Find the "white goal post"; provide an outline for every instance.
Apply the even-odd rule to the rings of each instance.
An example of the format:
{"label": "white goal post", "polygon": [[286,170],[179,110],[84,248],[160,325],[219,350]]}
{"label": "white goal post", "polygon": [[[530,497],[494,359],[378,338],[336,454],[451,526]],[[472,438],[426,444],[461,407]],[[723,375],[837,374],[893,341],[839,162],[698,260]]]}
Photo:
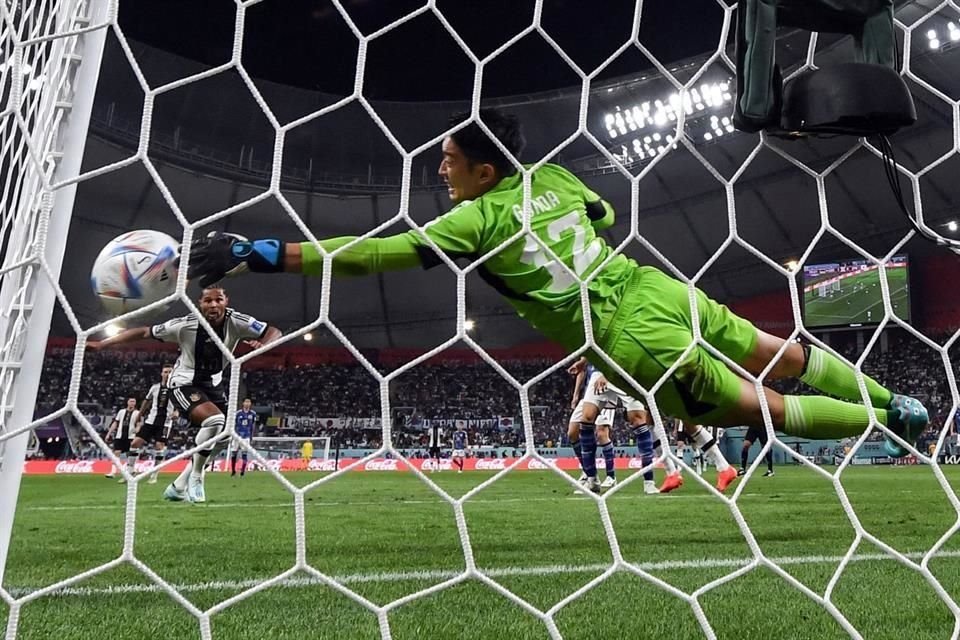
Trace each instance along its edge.
{"label": "white goal post", "polygon": [[7,168],[0,207],[4,221],[0,246],[5,246],[0,293],[0,461],[0,586],[3,580],[24,459],[30,438],[30,429],[43,421],[33,421],[37,394],[75,195],[102,57],[111,4],[110,0],[38,0],[29,2],[0,2],[0,47],[6,56],[0,77],[11,85],[0,118],[0,163]]}
{"label": "white goal post", "polygon": [[[302,445],[308,441],[314,444],[313,453],[311,457],[325,461],[330,458],[331,442],[331,437],[327,436],[309,437],[263,436],[255,436],[250,439],[251,446],[266,460],[276,459],[277,457],[294,458],[301,458]],[[228,451],[228,455],[237,450],[236,443],[232,440]]]}

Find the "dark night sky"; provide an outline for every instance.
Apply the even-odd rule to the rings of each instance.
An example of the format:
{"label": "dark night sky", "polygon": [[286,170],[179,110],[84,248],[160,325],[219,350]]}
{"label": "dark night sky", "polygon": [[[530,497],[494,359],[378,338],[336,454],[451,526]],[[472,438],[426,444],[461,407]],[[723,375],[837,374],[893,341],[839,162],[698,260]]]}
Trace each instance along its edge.
{"label": "dark night sky", "polygon": [[[266,0],[247,9],[244,42],[243,64],[254,77],[339,94],[352,92],[358,42],[329,0]],[[427,12],[370,43],[364,94],[373,99],[417,100],[468,99],[473,85],[473,66],[432,14]],[[127,37],[215,66],[228,60],[232,49],[235,9],[233,0],[166,0],[162,2],[120,2],[120,24]],[[542,27],[589,73],[629,37],[634,0],[544,0]],[[664,63],[703,53],[705,43],[719,35],[723,12],[715,0],[646,0],[639,39]],[[577,84],[577,76],[540,36],[532,33],[498,56],[485,73],[483,95],[489,97],[542,91]],[[437,6],[479,57],[486,55],[532,22],[533,0],[438,0]],[[344,6],[363,34],[369,33],[421,7],[424,0],[343,0]],[[601,74],[600,79],[636,72],[651,66],[635,49],[621,55]]]}

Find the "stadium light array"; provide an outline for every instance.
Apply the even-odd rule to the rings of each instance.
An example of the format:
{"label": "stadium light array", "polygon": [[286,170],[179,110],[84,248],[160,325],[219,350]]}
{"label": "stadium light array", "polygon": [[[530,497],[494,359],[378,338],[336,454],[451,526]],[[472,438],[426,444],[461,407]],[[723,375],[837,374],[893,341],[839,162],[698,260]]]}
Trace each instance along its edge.
{"label": "stadium light array", "polygon": [[958,229],[958,225],[957,221],[953,220],[947,223],[947,227],[950,232],[956,232]]}
{"label": "stadium light array", "polygon": [[466,331],[470,331],[474,330],[475,326],[475,321],[471,319],[466,319],[464,322],[464,328]]}
{"label": "stadium light array", "polygon": [[728,133],[733,133],[735,129],[731,120],[728,116],[720,117],[713,115],[710,118],[710,131],[706,131],[703,135],[704,140],[709,141],[715,138],[719,138]]}
{"label": "stadium light array", "polygon": [[663,99],[647,100],[635,105],[627,107],[615,106],[614,111],[604,114],[604,122],[611,140],[653,127],[662,128],[677,120],[677,116],[681,111],[689,116],[706,110],[723,108],[732,101],[731,80],[721,82],[706,83],[681,93],[675,92]]}
{"label": "stadium light array", "polygon": [[792,259],[786,262],[784,266],[791,271],[796,271],[799,265],[798,260]]}
{"label": "stadium light array", "polygon": [[945,38],[941,40],[940,33],[935,29],[931,28],[926,33],[929,48],[933,50],[940,50],[944,43],[956,42],[960,41],[960,27],[953,21],[947,22],[947,33]]}
{"label": "stadium light array", "polygon": [[621,144],[620,149],[620,154],[616,154],[622,162],[630,164],[635,161],[652,159],[665,150],[669,146],[676,148],[675,136],[672,133],[664,135],[657,132],[653,134],[634,138],[629,146],[626,144]]}
{"label": "stadium light array", "polygon": [[107,337],[113,337],[117,335],[122,331],[122,327],[116,323],[110,323],[105,327],[104,332]]}
{"label": "stadium light array", "polygon": [[313,336],[312,332],[306,332],[303,336],[303,340],[307,342],[311,342],[313,340]]}

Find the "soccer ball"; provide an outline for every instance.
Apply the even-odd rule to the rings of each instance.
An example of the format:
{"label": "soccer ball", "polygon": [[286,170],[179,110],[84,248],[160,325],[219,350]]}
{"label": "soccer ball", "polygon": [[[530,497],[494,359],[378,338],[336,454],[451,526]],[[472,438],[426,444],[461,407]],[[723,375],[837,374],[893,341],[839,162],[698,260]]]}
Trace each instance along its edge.
{"label": "soccer ball", "polygon": [[144,307],[173,293],[176,285],[178,261],[178,242],[168,235],[161,232],[150,230],[138,230],[122,234],[107,244],[96,258],[91,271],[91,286],[107,312],[115,316]]}

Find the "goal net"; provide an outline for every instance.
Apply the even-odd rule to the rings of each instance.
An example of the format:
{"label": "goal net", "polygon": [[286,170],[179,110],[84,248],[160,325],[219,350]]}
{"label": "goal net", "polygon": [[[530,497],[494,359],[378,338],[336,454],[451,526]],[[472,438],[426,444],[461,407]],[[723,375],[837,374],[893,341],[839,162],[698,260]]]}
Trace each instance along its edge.
{"label": "goal net", "polygon": [[[260,455],[266,466],[283,469],[283,461],[303,462],[302,467],[292,464],[288,465],[287,469],[305,468],[311,470],[323,467],[322,463],[330,459],[331,440],[330,436],[309,437],[255,436],[250,439],[250,444]],[[242,451],[242,447],[233,439],[228,448],[228,458],[236,452]],[[254,468],[263,464],[259,462]],[[309,443],[308,448],[303,446]]]}
{"label": "goal net", "polygon": [[833,280],[833,281],[819,285],[817,289],[819,297],[823,297],[832,296],[833,294],[841,289],[841,284],[839,280]]}
{"label": "goal net", "polygon": [[[705,156],[702,145],[719,145],[735,135],[727,117],[713,117],[706,132],[694,139],[684,126],[703,105],[728,104],[735,4],[717,0],[723,16],[721,31],[704,38],[715,50],[694,69],[674,67],[650,53],[641,36],[650,3],[636,0],[630,36],[597,68],[580,68],[542,25],[543,0],[537,0],[530,23],[483,58],[468,49],[435,0],[373,32],[362,32],[340,0],[330,3],[360,44],[354,94],[322,109],[281,125],[242,63],[245,23],[263,2],[237,0],[231,58],[223,65],[160,85],[148,85],[119,23],[117,0],[5,0],[0,3],[0,131],[2,288],[0,305],[0,597],[6,612],[6,638],[48,636],[40,621],[32,629],[23,614],[49,597],[85,598],[94,593],[120,598],[161,593],[205,640],[216,637],[214,618],[259,601],[264,592],[288,586],[322,587],[338,598],[332,610],[348,602],[376,621],[375,634],[389,639],[406,607],[470,583],[495,594],[513,608],[477,612],[476,620],[514,614],[533,619],[541,636],[565,637],[560,619],[594,592],[624,575],[643,586],[645,596],[680,603],[704,637],[716,638],[715,620],[704,605],[727,585],[760,571],[775,575],[780,586],[830,618],[842,635],[864,637],[834,593],[840,580],[872,550],[910,573],[954,620],[947,634],[960,635],[960,606],[930,567],[960,527],[960,501],[937,459],[949,430],[937,431],[933,453],[909,448],[913,460],[929,467],[935,491],[956,521],[929,546],[909,553],[877,536],[863,524],[844,484],[855,455],[869,440],[867,428],[835,470],[817,466],[774,434],[734,492],[724,496],[684,465],[687,474],[713,504],[722,506],[750,554],[741,560],[677,559],[660,547],[653,551],[654,565],[623,553],[623,530],[615,528],[617,495],[638,487],[639,472],[605,494],[587,498],[602,526],[609,561],[593,567],[594,577],[572,591],[536,601],[518,595],[510,569],[489,571],[475,559],[479,549],[466,516],[482,493],[522,466],[557,476],[567,492],[575,487],[574,478],[536,450],[531,402],[536,386],[596,344],[589,313],[585,321],[586,344],[577,352],[528,379],[517,379],[468,333],[466,281],[482,262],[464,267],[442,260],[456,280],[456,335],[387,374],[376,368],[331,320],[331,277],[311,283],[322,290],[320,317],[287,337],[292,340],[320,327],[331,331],[376,382],[381,406],[376,450],[300,487],[268,463],[277,457],[300,458],[304,441],[314,443],[314,458],[329,460],[330,437],[254,438],[250,452],[293,502],[250,505],[271,510],[267,516],[249,510],[254,519],[286,518],[294,523],[292,540],[271,541],[271,547],[290,546],[289,566],[279,574],[254,580],[202,585],[217,597],[201,600],[189,586],[164,578],[172,563],[191,563],[189,555],[161,559],[160,567],[143,559],[157,539],[137,526],[144,511],[140,477],[127,474],[119,550],[113,538],[110,560],[31,589],[4,580],[20,491],[24,457],[33,429],[70,412],[111,462],[121,463],[78,408],[86,344],[107,324],[83,328],[59,284],[76,184],[141,163],[182,226],[185,248],[208,225],[244,207],[230,207],[195,222],[186,219],[150,154],[154,102],[166,93],[218,74],[237,73],[276,134],[268,189],[262,197],[274,197],[310,240],[320,237],[288,202],[280,188],[286,135],[296,127],[356,102],[403,158],[397,213],[377,224],[371,235],[397,224],[423,230],[409,211],[414,157],[442,141],[442,135],[416,148],[404,148],[363,93],[368,45],[414,18],[433,19],[461,47],[476,71],[470,111],[477,116],[482,99],[483,73],[506,49],[527,35],[539,36],[577,75],[582,90],[575,132],[522,172],[526,196],[521,215],[527,227],[536,205],[529,201],[531,174],[580,136],[596,148],[596,174],[616,175],[630,185],[629,241],[642,247],[688,287],[693,302],[695,288],[728,248],[743,250],[765,266],[790,291],[791,339],[803,338],[831,350],[803,326],[795,267],[787,267],[746,240],[745,206],[735,192],[754,159],[762,152],[783,160],[794,175],[815,185],[820,211],[819,229],[799,260],[802,265],[819,239],[829,234],[880,269],[884,326],[899,326],[943,362],[954,402],[958,397],[948,344],[939,345],[894,314],[884,266],[914,236],[911,230],[885,255],[873,256],[833,226],[837,215],[826,182],[857,151],[879,160],[882,152],[867,140],[854,141],[831,163],[811,152],[797,153],[762,136],[731,175],[720,174]],[[415,589],[401,596],[389,591],[377,602],[361,594],[360,585],[375,580],[366,574],[337,575],[321,568],[310,548],[308,492],[339,486],[331,483],[361,469],[406,467],[450,518],[462,556],[462,570],[407,575]],[[516,391],[523,423],[521,456],[464,493],[453,492],[402,455],[391,416],[390,383],[458,342],[467,345]],[[766,554],[743,507],[751,477],[771,447],[813,475],[840,504],[853,540],[837,558],[824,588],[814,589],[794,577],[789,568],[807,560]],[[686,275],[644,235],[638,216],[638,202],[659,163],[683,151],[718,182],[730,231],[693,277]],[[81,173],[81,161],[106,32],[114,33],[145,97],[136,153],[127,160]],[[960,102],[914,72],[916,52],[949,47],[960,11],[954,3],[906,2],[895,23],[903,42],[902,74],[930,100],[947,106],[950,132],[943,155],[918,167],[899,166],[900,174],[913,189],[916,213],[923,222],[922,179],[960,150]],[[640,52],[674,98],[610,115],[596,113],[588,100],[604,67],[624,52]],[[77,336],[66,404],[49,415],[35,416],[45,345],[55,303],[61,306]],[[713,572],[703,585],[679,587],[654,569],[671,570],[682,565]],[[237,407],[242,366],[271,348],[230,355],[230,407]],[[122,567],[147,584],[111,590],[95,580]],[[195,510],[185,525],[209,534],[216,512]],[[788,73],[801,73],[815,66],[819,34],[809,34],[806,60]],[[645,399],[658,426],[665,420],[653,399],[663,382],[636,392]],[[163,471],[199,450],[190,438],[186,449],[159,465]],[[574,570],[562,565],[538,568],[524,577],[565,574]],[[632,135],[648,121],[668,128],[648,138]],[[175,296],[195,313],[182,272]],[[856,364],[862,390],[865,353],[881,340],[877,331]],[[552,264],[547,248],[530,239],[539,264]],[[561,267],[570,284],[578,283],[586,306],[588,283]],[[28,513],[35,519],[58,509],[85,506],[52,504]],[[351,637],[333,618],[324,622],[333,637]],[[705,86],[707,71],[720,67],[724,76],[715,86]],[[625,141],[614,148],[597,137],[598,129]],[[668,518],[643,525],[675,534]],[[225,540],[213,549],[229,554],[237,540]],[[838,282],[816,289],[821,297],[839,290]],[[724,358],[741,376],[760,386],[759,380]],[[739,611],[752,605],[728,598],[729,608]],[[577,538],[576,522],[551,524],[570,528],[569,539]],[[929,20],[939,17],[943,23],[935,39]],[[622,604],[629,609],[643,608],[640,597]],[[474,613],[468,591],[460,608]],[[380,548],[358,550],[360,556],[377,556]],[[41,537],[27,526],[16,535]],[[695,328],[695,341],[713,351]],[[230,425],[217,445],[234,436]]]}

